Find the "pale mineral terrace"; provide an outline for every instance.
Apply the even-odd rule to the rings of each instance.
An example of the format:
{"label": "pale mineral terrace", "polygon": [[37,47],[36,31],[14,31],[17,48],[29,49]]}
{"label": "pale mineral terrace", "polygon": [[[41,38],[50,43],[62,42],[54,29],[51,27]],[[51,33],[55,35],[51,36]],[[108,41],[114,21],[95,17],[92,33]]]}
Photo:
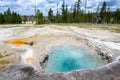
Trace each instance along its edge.
{"label": "pale mineral terrace", "polygon": [[[16,25],[18,26],[4,27],[1,26],[0,31],[0,70],[1,68],[0,75],[0,80],[120,80],[120,33],[111,32],[106,30],[95,29],[79,28],[75,26],[63,27],[64,26],[52,25],[43,25],[42,29],[38,27],[34,27],[34,25],[30,25],[27,27],[28,25]],[[59,46],[60,45],[71,45],[78,46],[84,48],[90,52],[93,56],[99,59],[105,60],[105,64],[99,68],[86,70],[78,70],[70,72],[64,73],[59,73],[49,74],[45,73],[42,71],[43,63],[48,56],[51,51],[51,48],[55,46]]]}

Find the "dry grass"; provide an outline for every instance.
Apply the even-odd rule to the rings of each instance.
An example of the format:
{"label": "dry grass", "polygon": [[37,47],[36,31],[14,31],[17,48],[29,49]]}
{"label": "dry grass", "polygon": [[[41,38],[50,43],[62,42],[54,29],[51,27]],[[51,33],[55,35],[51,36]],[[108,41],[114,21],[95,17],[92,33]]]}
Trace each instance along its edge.
{"label": "dry grass", "polygon": [[8,61],[4,60],[0,60],[0,65],[5,65],[9,63]]}
{"label": "dry grass", "polygon": [[[99,24],[85,23],[57,23],[53,24],[48,24],[51,25],[56,25],[60,26],[64,28],[65,27],[75,26],[81,28],[95,29],[108,30],[112,32],[120,33],[120,24]],[[44,24],[43,26],[45,26]]]}
{"label": "dry grass", "polygon": [[9,53],[5,54],[5,52],[3,56],[3,54],[0,54],[0,70],[8,66],[9,64],[10,66],[10,62],[6,59],[9,57],[14,53],[11,53],[7,54]]}
{"label": "dry grass", "polygon": [[0,70],[8,66],[10,62],[5,60],[0,60]]}

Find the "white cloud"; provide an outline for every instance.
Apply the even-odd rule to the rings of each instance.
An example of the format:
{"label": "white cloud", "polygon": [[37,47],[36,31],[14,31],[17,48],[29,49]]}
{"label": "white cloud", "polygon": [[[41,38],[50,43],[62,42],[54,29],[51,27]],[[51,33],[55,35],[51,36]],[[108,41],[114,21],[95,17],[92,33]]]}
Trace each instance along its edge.
{"label": "white cloud", "polygon": [[[38,10],[39,9],[45,14],[43,15],[47,15],[48,10],[51,8],[55,11],[53,12],[56,13],[57,11],[57,1],[58,3],[58,9],[61,10],[61,6],[63,2],[63,0],[4,0],[0,0],[0,12],[1,12],[5,11],[8,7],[12,8],[10,9],[13,10],[21,14],[22,15],[33,15],[34,13],[34,8],[36,4]],[[98,6],[101,6],[104,1],[109,2],[111,9],[111,10],[115,10],[116,8],[120,8],[120,0],[113,0],[115,1],[111,0],[87,0],[87,11],[92,11],[92,12],[96,11],[96,10]],[[68,6],[68,9],[71,9],[75,2],[76,1],[78,0],[65,0],[65,2]],[[81,0],[81,8],[84,9],[85,7],[85,0]],[[12,3],[12,7],[11,4],[11,3]],[[9,2],[11,1],[13,2]]]}

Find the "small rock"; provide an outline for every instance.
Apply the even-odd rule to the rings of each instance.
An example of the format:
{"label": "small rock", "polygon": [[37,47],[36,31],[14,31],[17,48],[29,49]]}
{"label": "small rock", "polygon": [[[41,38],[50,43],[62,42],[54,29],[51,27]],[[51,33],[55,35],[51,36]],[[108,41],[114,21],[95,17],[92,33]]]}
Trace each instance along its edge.
{"label": "small rock", "polygon": [[33,44],[33,41],[26,43],[31,46],[33,46],[34,42]]}

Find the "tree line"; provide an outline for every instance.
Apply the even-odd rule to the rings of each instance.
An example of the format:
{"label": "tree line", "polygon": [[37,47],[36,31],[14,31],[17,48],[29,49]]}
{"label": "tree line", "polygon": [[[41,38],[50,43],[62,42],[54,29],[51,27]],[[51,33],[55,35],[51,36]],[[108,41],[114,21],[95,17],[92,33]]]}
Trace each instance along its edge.
{"label": "tree line", "polygon": [[22,23],[22,20],[20,15],[13,11],[12,13],[9,7],[4,13],[0,13],[0,24],[15,24]]}
{"label": "tree line", "polygon": [[[33,15],[34,19],[34,22],[35,20],[37,24],[52,23],[95,23],[110,24],[119,24],[120,22],[120,11],[119,7],[116,11],[111,11],[110,7],[108,7],[106,2],[104,1],[102,5],[102,7],[98,7],[96,11],[97,12],[89,12],[91,11],[86,12],[86,9],[84,10],[81,9],[81,0],[77,0],[74,4],[73,9],[72,7],[70,11],[68,8],[68,5],[65,4],[64,0],[63,1],[63,2],[59,11],[57,8],[57,12],[55,15],[54,12],[51,7],[48,12],[48,16],[44,16],[42,12],[43,11],[37,10],[36,12],[34,17]],[[15,12],[14,11],[12,12],[8,7],[8,10],[3,13],[0,13],[0,24],[11,24],[22,23],[22,20],[25,24],[27,20],[27,18],[26,14],[25,16],[21,16]],[[32,21],[33,23],[33,20]]]}
{"label": "tree line", "polygon": [[57,14],[55,15],[54,16],[53,11],[51,7],[48,12],[48,16],[47,18],[43,16],[43,14],[39,9],[36,13],[36,16],[35,14],[37,24],[48,23],[106,23],[104,24],[116,23],[114,24],[118,23],[116,24],[120,23],[120,9],[118,9],[115,11],[111,11],[110,7],[108,7],[106,2],[104,1],[102,6],[103,7],[99,8],[99,5],[96,12],[92,12],[88,11],[86,14],[86,10],[82,10],[81,7],[81,0],[77,0],[74,5],[73,9],[71,10],[72,11],[68,10],[68,5],[65,4],[64,0],[63,0],[63,4],[61,6],[61,11],[58,11],[57,9]]}

